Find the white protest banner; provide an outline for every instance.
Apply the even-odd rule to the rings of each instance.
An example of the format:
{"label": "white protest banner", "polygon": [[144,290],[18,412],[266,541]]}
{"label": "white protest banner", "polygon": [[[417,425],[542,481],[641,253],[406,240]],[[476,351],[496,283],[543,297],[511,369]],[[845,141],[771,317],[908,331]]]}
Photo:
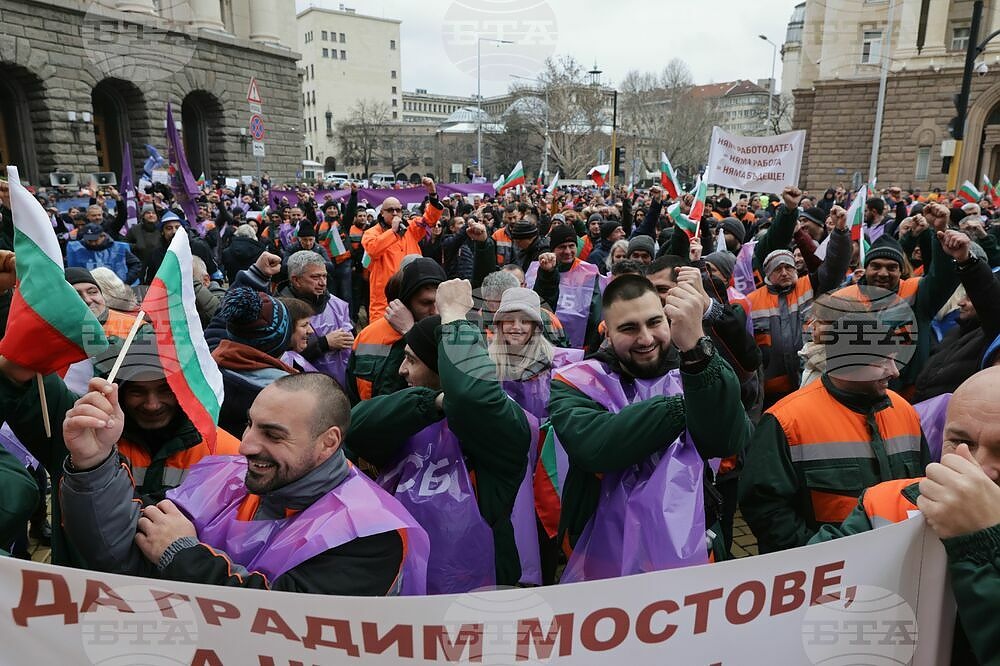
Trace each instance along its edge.
{"label": "white protest banner", "polygon": [[707,170],[707,183],[743,191],[780,194],[786,185],[797,185],[799,176],[806,131],[800,130],[774,136],[754,137],[745,137],[727,132],[715,126],[712,133]]}
{"label": "white protest banner", "polygon": [[729,562],[587,583],[430,597],[390,598],[335,597],[208,586],[97,573],[0,558],[0,627],[4,640],[0,664],[181,664],[195,666],[273,666],[297,663],[386,665],[447,663],[588,665],[609,663],[726,666],[822,664],[907,664],[931,666],[947,662],[954,616],[946,581],[944,548],[920,518],[833,542]]}
{"label": "white protest banner", "polygon": [[235,189],[240,183],[239,179],[230,177],[225,177],[225,187],[229,189]]}

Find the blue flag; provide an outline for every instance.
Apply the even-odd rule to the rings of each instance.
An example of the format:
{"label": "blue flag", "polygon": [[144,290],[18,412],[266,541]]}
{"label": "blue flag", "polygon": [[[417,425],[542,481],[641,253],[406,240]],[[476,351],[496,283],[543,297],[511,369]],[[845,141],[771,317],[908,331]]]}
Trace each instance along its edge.
{"label": "blue flag", "polygon": [[148,150],[149,156],[144,164],[143,171],[143,178],[151,182],[152,180],[152,171],[165,163],[165,161],[153,145],[145,144],[145,148]]}
{"label": "blue flag", "polygon": [[168,167],[170,184],[175,200],[181,207],[185,214],[189,226],[194,227],[197,223],[197,200],[199,196],[199,190],[185,158],[183,147],[174,122],[170,103],[168,101],[167,112],[167,127],[166,132],[167,138],[169,166]]}

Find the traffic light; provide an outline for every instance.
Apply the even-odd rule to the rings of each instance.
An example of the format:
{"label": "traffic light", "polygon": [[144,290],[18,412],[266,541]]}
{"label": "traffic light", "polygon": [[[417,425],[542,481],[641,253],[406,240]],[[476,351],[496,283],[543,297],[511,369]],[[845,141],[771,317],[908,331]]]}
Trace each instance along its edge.
{"label": "traffic light", "polygon": [[960,119],[956,116],[951,119],[948,123],[947,128],[948,135],[952,138],[958,138],[959,131],[959,127]]}
{"label": "traffic light", "polygon": [[613,167],[614,173],[618,176],[624,176],[625,152],[625,148],[619,147],[614,150]]}

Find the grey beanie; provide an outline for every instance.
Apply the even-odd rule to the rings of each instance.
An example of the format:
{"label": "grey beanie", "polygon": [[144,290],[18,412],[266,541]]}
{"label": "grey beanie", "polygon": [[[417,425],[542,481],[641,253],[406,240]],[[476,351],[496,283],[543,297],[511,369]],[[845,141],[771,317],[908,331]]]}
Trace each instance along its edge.
{"label": "grey beanie", "polygon": [[657,248],[654,239],[646,235],[638,235],[629,240],[626,256],[630,256],[635,250],[645,250],[651,257],[655,257]]}
{"label": "grey beanie", "polygon": [[732,276],[735,268],[736,258],[733,254],[724,250],[714,252],[704,256],[703,259],[706,263],[710,263],[718,269],[727,283]]}

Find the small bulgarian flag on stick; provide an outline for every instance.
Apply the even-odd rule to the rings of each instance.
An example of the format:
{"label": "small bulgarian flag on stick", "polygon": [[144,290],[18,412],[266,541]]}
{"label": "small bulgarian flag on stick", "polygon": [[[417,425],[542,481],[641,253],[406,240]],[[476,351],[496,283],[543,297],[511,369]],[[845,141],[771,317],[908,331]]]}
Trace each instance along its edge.
{"label": "small bulgarian flag on stick", "polygon": [[62,254],[49,217],[38,200],[21,185],[17,166],[7,166],[14,231],[14,248],[16,259],[17,282],[10,305],[6,330],[0,341],[0,354],[11,362],[35,371],[46,435],[51,438],[51,428],[42,378],[106,350],[108,343],[101,324],[65,278]]}
{"label": "small bulgarian flag on stick", "polygon": [[680,227],[687,235],[689,239],[699,235],[701,219],[705,209],[705,201],[707,197],[707,184],[700,175],[699,175],[692,191],[694,198],[690,211],[685,215],[681,210],[681,202],[677,201],[668,209],[668,213],[676,225]]}
{"label": "small bulgarian flag on stick", "polygon": [[865,254],[869,244],[866,236],[863,232],[864,214],[866,201],[868,197],[868,187],[863,185],[855,195],[847,212],[847,219],[848,227],[852,241],[859,241],[859,265],[863,267]]}
{"label": "small bulgarian flag on stick", "polygon": [[554,191],[558,185],[560,173],[557,171],[553,178],[548,187],[548,192]]}
{"label": "small bulgarian flag on stick", "polygon": [[519,161],[515,166],[511,173],[506,177],[497,190],[497,194],[501,194],[506,190],[519,185],[524,185],[525,181],[524,171],[522,161]]}
{"label": "small bulgarian flag on stick", "polygon": [[333,222],[329,230],[329,235],[332,252],[332,256],[335,257],[340,256],[348,252],[342,237],[338,222]]}
{"label": "small bulgarian flag on stick", "polygon": [[977,203],[982,199],[982,194],[970,181],[966,180],[958,191],[956,196],[970,203]]}
{"label": "small bulgarian flag on stick", "polygon": [[607,164],[601,164],[592,167],[588,173],[588,177],[599,187],[603,187],[606,181],[611,166]]}
{"label": "small bulgarian flag on stick", "polygon": [[998,194],[996,186],[992,184],[989,178],[984,173],[983,177],[984,185],[984,196],[988,197],[995,207],[1000,206],[1000,194]]}
{"label": "small bulgarian flag on stick", "polygon": [[[176,233],[143,301],[142,310],[149,315],[156,333],[158,354],[168,383],[185,413],[196,427],[210,451],[214,454],[216,442],[216,425],[224,396],[222,375],[209,350],[195,305],[192,272],[192,258],[188,236],[184,233]],[[121,352],[122,357],[127,351],[127,345]]]}
{"label": "small bulgarian flag on stick", "polygon": [[672,166],[667,157],[666,152],[661,152],[660,163],[660,182],[662,186],[671,199],[677,199],[681,191],[680,183]]}

